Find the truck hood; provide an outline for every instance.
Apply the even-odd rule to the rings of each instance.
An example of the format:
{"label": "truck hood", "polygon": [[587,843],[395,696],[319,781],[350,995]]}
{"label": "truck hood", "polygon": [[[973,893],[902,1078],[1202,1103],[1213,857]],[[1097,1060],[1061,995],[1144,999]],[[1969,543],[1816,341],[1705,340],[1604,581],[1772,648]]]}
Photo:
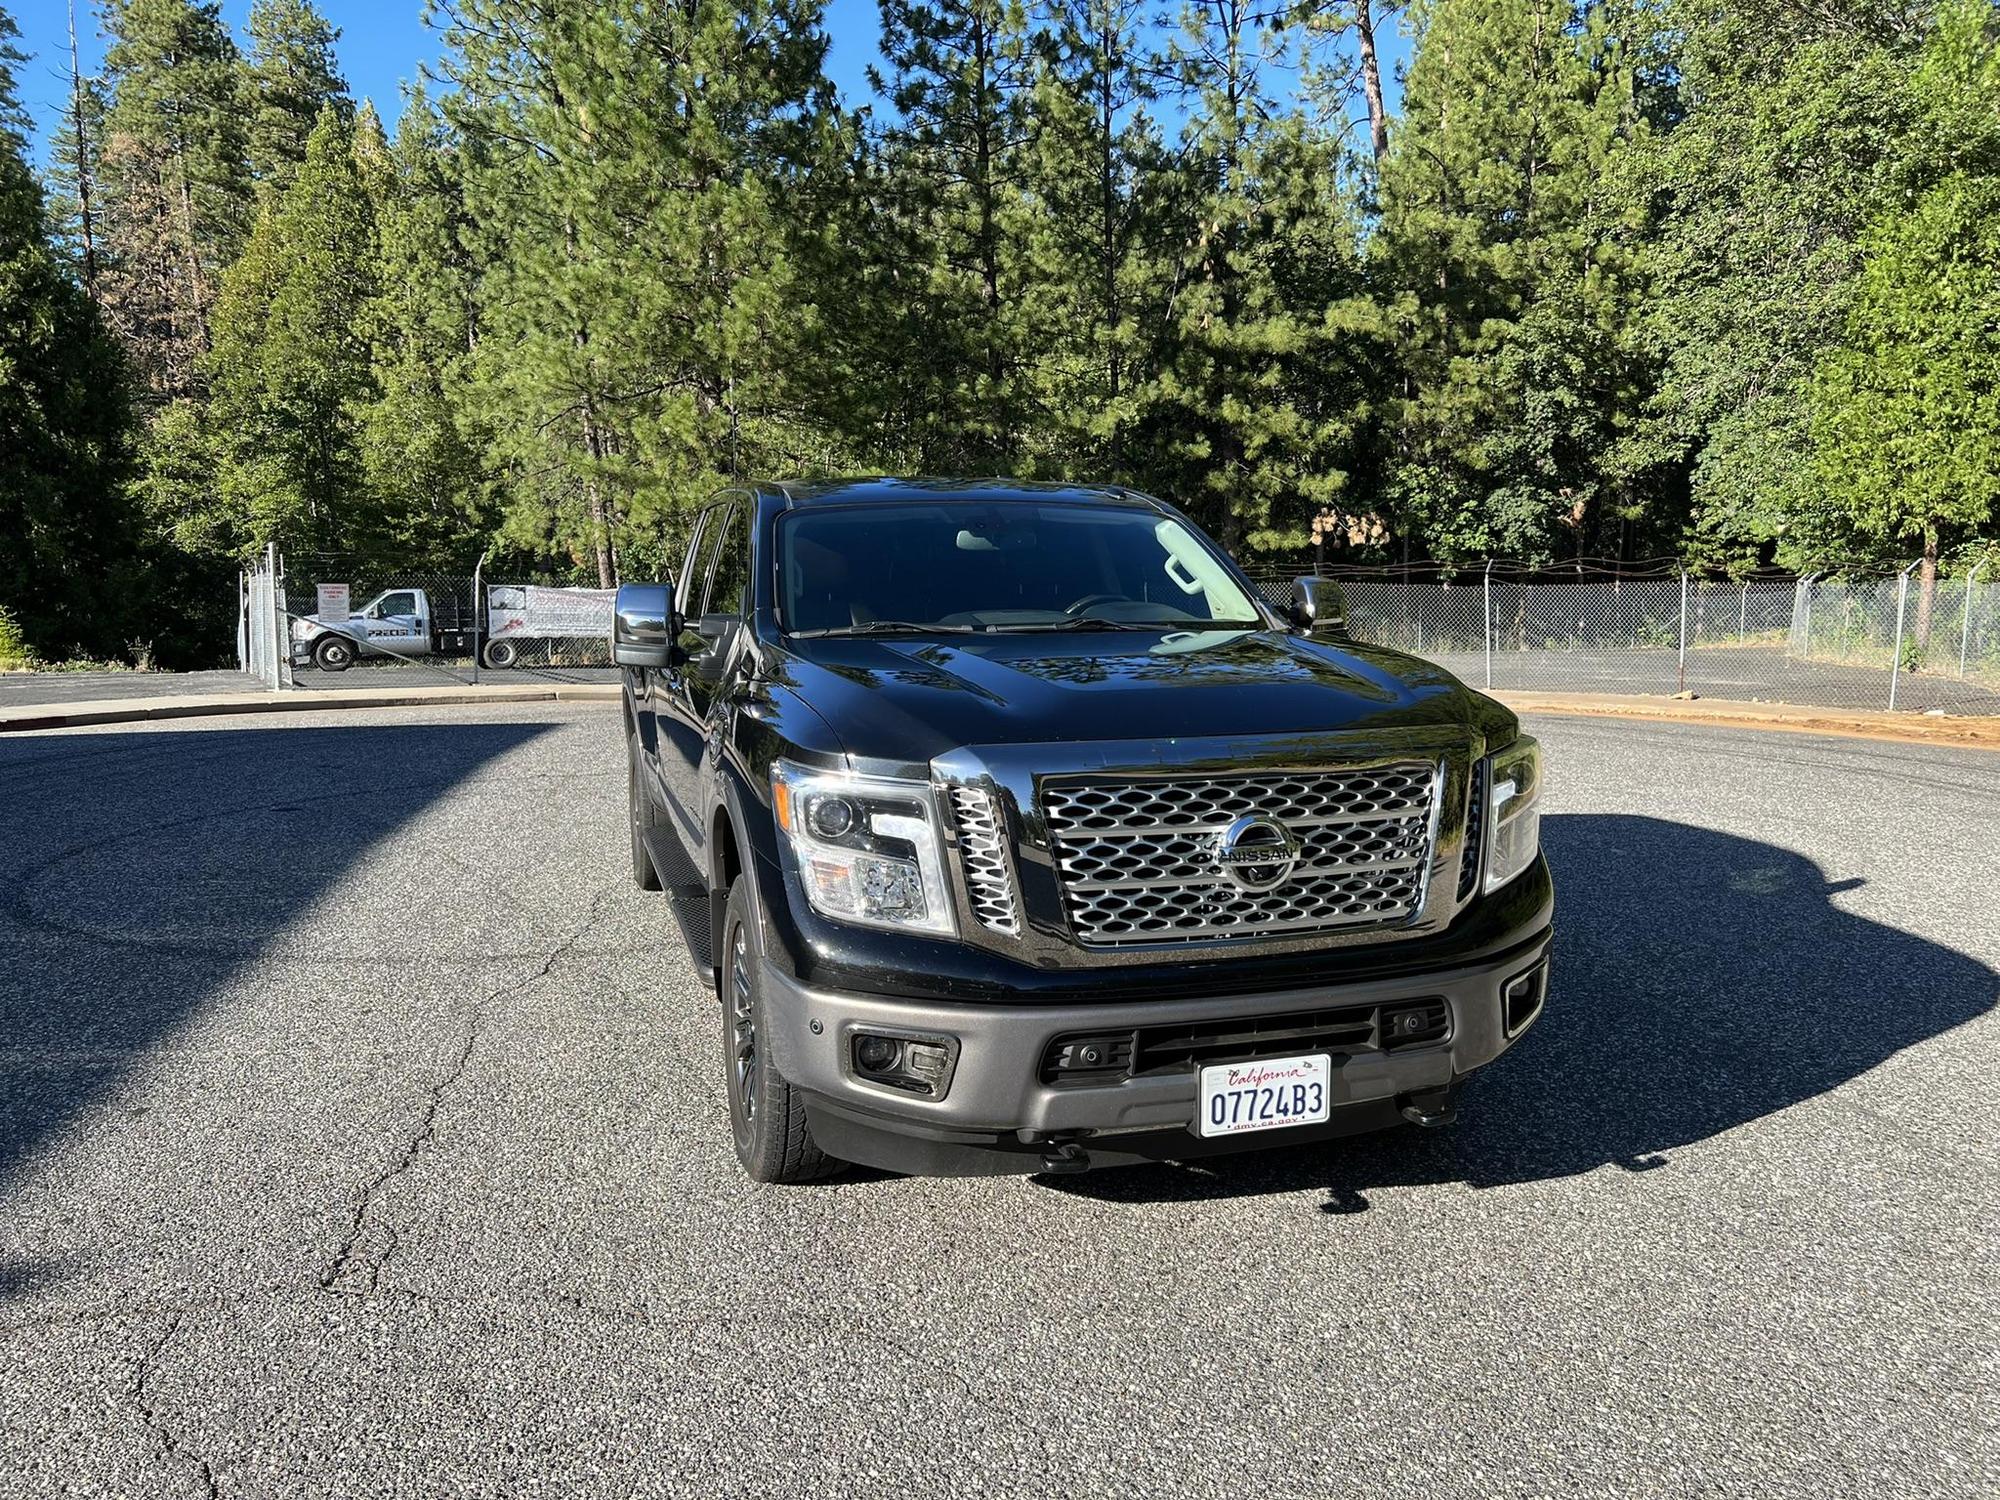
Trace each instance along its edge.
{"label": "truck hood", "polygon": [[1273,631],[968,635],[937,638],[832,638],[789,641],[775,673],[822,716],[854,758],[917,765],[959,747],[1021,743],[1325,732],[1368,728],[1460,725],[1493,739],[1513,717],[1433,664],[1386,649],[1309,640]]}

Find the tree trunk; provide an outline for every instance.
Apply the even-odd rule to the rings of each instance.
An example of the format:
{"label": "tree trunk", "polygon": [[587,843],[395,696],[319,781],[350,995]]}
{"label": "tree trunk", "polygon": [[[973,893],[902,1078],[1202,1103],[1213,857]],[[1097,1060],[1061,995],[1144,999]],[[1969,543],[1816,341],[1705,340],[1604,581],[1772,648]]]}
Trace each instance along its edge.
{"label": "tree trunk", "polygon": [[585,476],[585,488],[593,549],[597,566],[600,589],[616,588],[616,573],[611,542],[609,509],[600,486],[596,467],[604,456],[604,436],[595,418],[593,402],[586,396],[581,408],[582,434],[592,466]]}
{"label": "tree trunk", "polygon": [[92,205],[93,186],[90,147],[83,104],[83,89],[77,39],[74,0],[70,0],[68,8],[69,43],[72,74],[71,111],[77,161],[77,188],[80,228],[82,237],[84,290],[93,302],[97,301],[95,242]]}
{"label": "tree trunk", "polygon": [[1385,109],[1371,0],[1356,0],[1355,25],[1365,99],[1368,114],[1373,158],[1378,168],[1386,154],[1388,139]]}
{"label": "tree trunk", "polygon": [[1928,648],[1931,634],[1938,579],[1940,542],[1936,527],[1926,527],[1924,534],[1924,550],[1919,569],[1919,596],[1914,638],[1920,652]]}

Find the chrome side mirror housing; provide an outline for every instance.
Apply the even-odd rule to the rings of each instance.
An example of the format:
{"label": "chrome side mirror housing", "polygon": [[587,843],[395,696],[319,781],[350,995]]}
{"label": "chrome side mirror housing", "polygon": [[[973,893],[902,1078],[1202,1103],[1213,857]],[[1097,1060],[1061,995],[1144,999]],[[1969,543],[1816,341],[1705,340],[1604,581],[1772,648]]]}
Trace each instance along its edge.
{"label": "chrome side mirror housing", "polygon": [[610,644],[613,662],[619,666],[638,668],[666,668],[672,664],[673,645],[678,634],[673,616],[671,583],[632,583],[621,585],[616,594]]}
{"label": "chrome side mirror housing", "polygon": [[1303,633],[1339,638],[1347,635],[1347,606],[1344,591],[1335,581],[1313,576],[1295,577],[1293,585],[1294,598],[1287,613],[1292,624]]}

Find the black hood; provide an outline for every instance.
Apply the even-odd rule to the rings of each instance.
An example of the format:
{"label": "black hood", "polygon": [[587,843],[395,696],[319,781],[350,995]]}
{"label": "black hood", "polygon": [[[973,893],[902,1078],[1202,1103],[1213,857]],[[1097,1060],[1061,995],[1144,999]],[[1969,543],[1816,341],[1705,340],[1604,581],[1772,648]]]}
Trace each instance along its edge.
{"label": "black hood", "polygon": [[1433,664],[1389,650],[1308,640],[1276,631],[1108,632],[791,640],[778,672],[826,720],[852,757],[917,764],[963,746],[1056,741],[1138,740],[1460,724],[1494,739],[1512,717]]}

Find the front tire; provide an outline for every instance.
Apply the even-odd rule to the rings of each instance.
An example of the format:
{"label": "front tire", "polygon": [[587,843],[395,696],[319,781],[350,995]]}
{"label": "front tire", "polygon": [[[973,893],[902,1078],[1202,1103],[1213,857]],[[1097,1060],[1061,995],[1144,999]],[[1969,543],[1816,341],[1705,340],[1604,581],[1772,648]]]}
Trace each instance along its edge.
{"label": "front tire", "polygon": [[810,1133],[802,1097],[777,1070],[770,1056],[748,876],[739,874],[731,886],[726,905],[719,967],[727,1092],[735,1148],[739,1160],[751,1180],[767,1183],[800,1183],[823,1177],[840,1165],[820,1149]]}
{"label": "front tire", "polygon": [[355,648],[352,642],[341,636],[329,636],[321,639],[314,649],[313,658],[319,668],[329,672],[345,671],[355,660]]}

